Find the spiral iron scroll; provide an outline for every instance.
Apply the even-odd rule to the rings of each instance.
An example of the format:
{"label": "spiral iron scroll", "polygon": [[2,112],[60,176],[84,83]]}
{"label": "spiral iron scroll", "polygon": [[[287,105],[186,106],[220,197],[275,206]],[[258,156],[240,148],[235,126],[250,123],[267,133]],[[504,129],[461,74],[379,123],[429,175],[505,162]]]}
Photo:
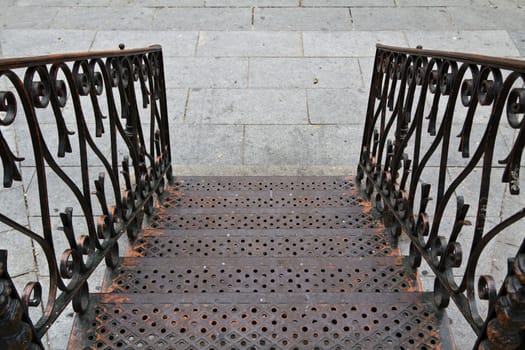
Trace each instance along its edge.
{"label": "spiral iron scroll", "polygon": [[[36,58],[32,61],[8,63],[0,61],[0,77],[8,88],[0,92],[0,153],[4,187],[11,187],[13,183],[22,180],[20,167],[26,157],[33,157],[38,193],[42,232],[36,232],[11,218],[9,213],[0,213],[0,222],[31,238],[45,256],[50,278],[46,298],[42,298],[42,287],[39,282],[30,282],[20,294],[15,289],[7,273],[7,252],[1,251],[0,272],[0,325],[0,347],[4,349],[26,349],[41,348],[40,339],[70,302],[76,312],[83,313],[89,305],[88,278],[103,259],[110,268],[118,264],[118,239],[125,231],[130,239],[135,239],[142,224],[144,214],[152,214],[155,196],[160,197],[167,181],[172,180],[168,121],[162,52],[159,45],[142,49],[98,52]],[[73,213],[73,208],[64,208],[60,215],[62,232],[52,232],[48,176],[51,172],[59,178],[63,187],[69,189],[82,213]],[[23,121],[31,137],[23,142],[31,143],[32,154],[18,154],[5,135],[9,128],[19,128]],[[73,151],[73,140],[77,143],[81,181],[77,183],[67,174],[58,161]],[[45,112],[52,115],[56,134],[55,155],[48,142],[50,135],[45,132],[39,120]],[[90,179],[90,167],[93,160],[103,169],[93,183]],[[53,238],[61,234],[68,246],[64,251],[57,251]],[[109,138],[110,152],[105,154],[96,140],[105,135]],[[38,320],[30,320],[28,310],[32,307],[40,307],[44,311]],[[86,228],[86,232],[75,232],[74,215],[80,215]],[[94,216],[94,204],[101,209],[101,215]]]}
{"label": "spiral iron scroll", "polygon": [[[525,143],[525,62],[471,55],[449,54],[442,52],[388,47],[379,45],[376,52],[365,126],[356,181],[366,196],[374,200],[386,226],[395,238],[404,231],[410,238],[410,264],[417,269],[424,258],[436,276],[434,283],[434,301],[438,307],[445,308],[453,300],[478,337],[474,349],[516,349],[525,347],[525,265],[524,244],[514,252],[509,252],[509,269],[506,279],[498,286],[491,275],[477,275],[478,268],[485,263],[480,257],[502,232],[525,216],[525,207],[506,217],[487,230],[487,207],[492,200],[490,190],[493,161],[498,161],[503,167],[501,182],[508,184],[509,201],[520,194],[520,173],[522,153]],[[496,159],[495,149],[499,149],[499,132],[505,127],[516,135],[507,149],[505,159]],[[456,177],[449,181],[447,170],[455,151],[466,161]],[[440,160],[433,175],[435,184],[431,185],[423,176],[432,156]],[[475,187],[477,202],[468,203],[460,193],[460,185]],[[443,226],[444,212],[455,207],[455,216],[450,231],[444,232]],[[466,245],[459,238],[470,224],[474,232]],[[480,140],[473,140],[473,128],[482,126]],[[475,168],[482,173],[480,182],[472,183]],[[482,301],[488,303],[488,311],[484,317],[479,306]],[[452,134],[453,127],[459,124],[461,129],[457,135]],[[480,124],[480,114],[487,115],[489,119]],[[458,278],[457,273],[459,267],[465,268],[462,276]]]}

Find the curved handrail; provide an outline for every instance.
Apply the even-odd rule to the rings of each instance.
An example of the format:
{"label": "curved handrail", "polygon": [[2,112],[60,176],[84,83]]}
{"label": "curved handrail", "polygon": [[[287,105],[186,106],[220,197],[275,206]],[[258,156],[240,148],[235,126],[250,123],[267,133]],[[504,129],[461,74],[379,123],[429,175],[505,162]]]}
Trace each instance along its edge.
{"label": "curved handrail", "polygon": [[[41,338],[70,302],[76,312],[83,313],[89,305],[88,279],[103,259],[110,268],[118,264],[118,240],[125,231],[130,239],[135,238],[142,224],[144,214],[152,214],[155,196],[161,195],[166,184],[172,177],[166,94],[162,50],[158,45],[143,48],[74,53],[23,58],[0,59],[0,82],[7,87],[0,90],[0,154],[4,188],[22,180],[21,166],[27,166],[35,172],[35,185],[41,229],[30,227],[10,217],[11,213],[0,213],[0,222],[16,232],[31,238],[45,260],[45,268],[49,275],[47,288],[43,288],[39,280],[27,284],[23,291],[17,291],[7,271],[7,250],[0,251],[0,323],[5,326],[0,332],[0,347],[23,346],[42,348]],[[66,199],[68,206],[56,217],[52,209],[65,204],[53,197],[49,186],[56,186],[57,181],[61,190],[70,194]],[[19,150],[8,136],[10,130],[30,135],[19,142]],[[31,307],[43,307],[43,314],[37,319],[32,321],[28,314]],[[67,170],[71,166],[78,167],[80,175],[76,177]],[[52,223],[59,219],[62,226],[59,233]],[[46,124],[43,120],[51,116],[52,124]],[[95,166],[98,176],[92,175]]]}
{"label": "curved handrail", "polygon": [[[394,47],[378,44],[375,59],[360,158],[356,180],[367,197],[373,198],[385,224],[395,236],[405,232],[410,238],[410,260],[414,268],[419,267],[423,257],[435,275],[434,292],[436,305],[445,309],[451,298],[477,335],[476,348],[485,349],[504,345],[523,346],[522,331],[525,327],[525,239],[521,235],[518,248],[502,259],[509,258],[507,276],[498,281],[491,275],[480,275],[479,269],[488,263],[480,258],[502,234],[525,216],[525,207],[510,214],[499,212],[495,216],[496,223],[490,223],[489,211],[497,205],[491,188],[497,184],[495,167],[501,167],[501,182],[508,184],[509,201],[520,194],[520,178],[521,158],[525,140],[525,61],[451,52]],[[474,188],[474,194],[465,191],[465,187]],[[486,305],[488,310],[485,316],[481,310]],[[448,228],[445,224],[447,220],[452,222]],[[513,137],[504,138],[503,132]]]}

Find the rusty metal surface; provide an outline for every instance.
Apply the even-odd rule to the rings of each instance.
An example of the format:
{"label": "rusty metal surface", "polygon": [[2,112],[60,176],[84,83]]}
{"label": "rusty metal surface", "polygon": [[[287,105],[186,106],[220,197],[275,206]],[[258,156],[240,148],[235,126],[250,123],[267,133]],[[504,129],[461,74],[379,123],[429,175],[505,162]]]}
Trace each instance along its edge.
{"label": "rusty metal surface", "polygon": [[310,294],[308,298],[288,294],[276,295],[257,294],[229,295],[208,295],[212,303],[204,301],[200,298],[186,295],[176,298],[157,295],[131,295],[95,296],[90,312],[76,320],[77,335],[70,344],[71,349],[158,349],[302,349],[451,349],[447,318],[435,308],[429,295],[414,293],[381,294],[381,298],[371,298],[368,294],[344,294],[346,295]]}
{"label": "rusty metal surface", "polygon": [[161,229],[279,229],[330,229],[361,228],[375,228],[378,224],[370,214],[359,212],[354,212],[345,208],[328,208],[312,211],[304,210],[284,210],[276,209],[272,211],[242,212],[205,213],[201,214],[194,213],[180,214],[172,212],[157,213],[151,217],[151,227]]}
{"label": "rusty metal surface", "polygon": [[352,177],[335,177],[331,176],[327,177],[319,176],[266,176],[262,177],[256,176],[210,176],[194,177],[189,176],[187,177],[176,177],[173,186],[173,190],[182,192],[191,191],[202,191],[206,192],[225,191],[323,191],[339,191],[343,192],[351,189],[356,190]]}
{"label": "rusty metal surface", "polygon": [[400,257],[369,258],[368,259],[352,258],[348,259],[336,258],[232,258],[218,260],[213,258],[175,259],[125,258],[115,270],[107,275],[108,285],[104,287],[103,292],[120,293],[281,293],[310,293],[389,292],[412,291],[417,289],[415,272],[410,272],[407,259]]}
{"label": "rusty metal surface", "polygon": [[361,230],[239,230],[242,232],[211,230],[204,232],[197,230],[184,231],[180,230],[169,231],[149,230],[129,246],[128,256],[143,257],[178,257],[182,258],[193,257],[204,257],[225,258],[242,256],[255,257],[281,257],[285,256],[304,257],[344,257],[389,256],[397,254],[398,250],[393,248],[380,229]]}
{"label": "rusty metal surface", "polygon": [[369,204],[361,199],[348,178],[312,177],[184,177],[175,179],[175,186],[167,190],[165,199],[148,221],[150,227],[132,243],[117,267],[106,272],[102,293],[93,299],[91,312],[77,318],[69,349],[324,349],[417,348],[422,349],[451,348],[447,318],[435,308],[428,295],[419,292],[419,282],[406,257],[399,256],[399,250],[391,245]]}

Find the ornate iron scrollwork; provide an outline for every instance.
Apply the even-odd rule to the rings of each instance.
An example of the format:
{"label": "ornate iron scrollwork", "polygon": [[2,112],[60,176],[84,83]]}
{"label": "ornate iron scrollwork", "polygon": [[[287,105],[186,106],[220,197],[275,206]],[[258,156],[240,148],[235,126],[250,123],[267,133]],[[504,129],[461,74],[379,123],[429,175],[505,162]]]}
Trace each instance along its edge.
{"label": "ornate iron scrollwork", "polygon": [[[456,54],[418,49],[406,49],[378,45],[376,54],[360,158],[356,179],[366,197],[375,198],[376,206],[381,212],[386,226],[395,227],[398,234],[403,231],[410,237],[410,264],[417,269],[424,258],[435,275],[434,288],[435,302],[440,307],[447,307],[450,300],[454,301],[478,337],[475,348],[485,349],[516,348],[525,345],[524,289],[524,266],[523,249],[508,255],[511,262],[506,279],[497,281],[492,275],[478,273],[479,266],[487,264],[481,257],[491,243],[513,224],[525,216],[525,207],[489,226],[488,208],[494,201],[489,190],[494,172],[494,159],[503,165],[501,182],[508,183],[509,200],[520,193],[519,180],[522,153],[525,146],[525,64],[521,61],[464,54]],[[467,201],[460,193],[463,185],[474,187],[476,199]],[[516,134],[509,145],[502,141],[500,135],[502,129]],[[503,143],[507,157],[499,160]],[[484,317],[481,308],[483,300],[488,310]],[[452,165],[458,171],[457,175],[448,173]],[[457,147],[454,147],[454,134],[458,137]],[[445,219],[452,223],[445,228]],[[456,150],[462,160],[457,162]],[[507,118],[502,120],[505,107]],[[468,228],[469,238],[464,237]]]}
{"label": "ornate iron scrollwork", "polygon": [[[43,348],[40,339],[68,304],[72,303],[74,310],[82,314],[89,306],[88,278],[103,259],[110,268],[118,264],[118,239],[126,231],[130,239],[136,238],[145,214],[151,215],[155,198],[162,195],[165,184],[172,179],[168,120],[162,52],[159,45],[142,49],[68,54],[19,60],[15,59],[0,60],[0,78],[6,87],[0,94],[0,153],[4,187],[11,187],[15,181],[22,181],[20,167],[26,157],[34,161],[35,181],[38,191],[38,206],[42,229],[37,231],[9,217],[10,213],[0,213],[0,222],[29,237],[44,255],[49,277],[46,295],[42,297],[43,287],[37,282],[30,282],[19,295],[6,272],[6,253],[2,252],[0,266],[0,349],[24,349]],[[49,173],[59,180],[62,187],[71,193],[76,209],[69,207],[60,212],[61,232],[54,232],[51,223],[53,213],[50,206]],[[31,154],[17,154],[16,148],[4,135],[10,129],[26,128],[30,138],[20,141],[31,145]],[[72,178],[61,164],[61,160],[74,152],[74,161],[80,172],[80,180]],[[44,310],[42,316],[35,320],[30,320],[28,308],[39,306]],[[59,235],[68,247],[62,251],[56,245],[55,240]],[[78,231],[74,226],[79,214],[84,228]],[[100,173],[94,182],[90,176],[94,165]],[[51,115],[54,129],[40,120]],[[102,136],[109,142],[109,151],[104,151]]]}

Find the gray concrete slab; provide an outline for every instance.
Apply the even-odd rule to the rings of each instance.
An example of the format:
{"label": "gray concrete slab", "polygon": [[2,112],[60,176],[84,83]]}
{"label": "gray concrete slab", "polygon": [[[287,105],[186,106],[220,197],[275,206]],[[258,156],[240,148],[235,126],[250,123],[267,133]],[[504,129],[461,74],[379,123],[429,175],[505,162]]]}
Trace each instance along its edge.
{"label": "gray concrete slab", "polygon": [[139,7],[125,7],[121,8],[105,7],[60,7],[56,16],[56,20],[50,23],[50,28],[59,29],[77,29],[79,28],[93,30],[152,30],[153,18],[155,10],[151,8]]}
{"label": "gray concrete slab", "polygon": [[2,49],[2,57],[13,57],[43,55],[60,52],[62,53],[80,51],[88,51],[91,47],[96,32],[87,30],[62,30],[48,29],[44,30],[40,29],[9,29],[0,31],[0,38]]}
{"label": "gray concrete slab", "polygon": [[395,0],[302,0],[301,5],[305,7],[359,7],[391,7],[395,6]]}
{"label": "gray concrete slab", "polygon": [[170,125],[173,125],[182,123],[185,121],[185,117],[189,93],[189,89],[167,89],[166,93],[169,97],[167,101],[168,107],[168,113],[169,121]]}
{"label": "gray concrete slab", "polygon": [[151,29],[162,30],[206,30],[210,31],[217,30],[246,30],[251,29],[252,19],[252,11],[248,8],[162,8],[156,9],[155,18]]}
{"label": "gray concrete slab", "polygon": [[368,91],[363,88],[357,88],[353,89],[311,89],[307,90],[309,119],[312,124],[357,124],[360,128],[364,122],[364,118],[366,114],[366,107],[368,99]]}
{"label": "gray concrete slab", "polygon": [[375,31],[380,30],[422,30],[426,31],[443,30],[451,27],[453,22],[447,9],[442,7],[432,8],[427,8],[403,7],[399,8],[387,7],[381,7],[377,8],[352,8],[352,18],[354,22],[354,28],[357,30]]}
{"label": "gray concrete slab", "polygon": [[[48,199],[50,214],[52,216],[58,216],[68,207],[73,208],[73,216],[84,216],[80,202],[75,196],[72,190],[52,171],[48,169],[46,176],[48,183]],[[33,181],[30,186],[26,189],[27,205],[30,216],[41,216],[38,187],[37,181]],[[80,168],[74,167],[65,167],[62,168],[66,175],[70,177],[78,187],[78,191],[82,191],[82,181]],[[107,177],[105,169],[101,167],[89,167],[89,183],[93,192],[95,189],[94,181],[98,179],[100,173],[105,173]],[[110,181],[106,177],[105,192],[108,205],[115,205],[113,190]],[[102,210],[96,196],[92,195],[90,199],[92,203],[92,207],[93,215],[97,216],[102,214]]]}
{"label": "gray concrete slab", "polygon": [[356,164],[358,144],[352,141],[361,138],[362,129],[358,126],[308,125],[303,126],[299,125],[264,125],[258,126],[246,126],[245,164],[252,165],[325,165]]}
{"label": "gray concrete slab", "polygon": [[248,60],[244,58],[214,58],[201,57],[197,58],[169,58],[165,59],[166,71],[165,71],[167,87],[172,88],[201,87],[202,88],[242,88],[248,86]]}
{"label": "gray concrete slab", "polygon": [[227,124],[307,124],[308,120],[306,106],[306,91],[295,89],[290,90],[285,89],[193,89],[190,92],[186,117],[186,123]]}
{"label": "gray concrete slab", "polygon": [[454,8],[449,11],[450,14],[455,27],[462,30],[512,30],[517,31],[522,29],[521,23],[525,20],[525,8],[497,7],[474,7]]}
{"label": "gray concrete slab", "polygon": [[82,0],[43,0],[45,1],[39,0],[13,0],[12,2],[19,6],[38,6],[45,5],[46,7],[50,7],[54,6],[58,7],[67,6],[81,6],[85,7],[98,6],[106,6],[110,5],[112,0],[92,0],[88,1]]}
{"label": "gray concrete slab", "polygon": [[237,125],[204,125],[182,125],[171,129],[170,136],[173,164],[202,164],[213,165],[218,167],[226,165],[242,164],[243,130],[243,126]]}
{"label": "gray concrete slab", "polygon": [[250,66],[249,87],[256,87],[281,88],[342,88],[359,87],[361,83],[361,77],[357,59],[351,58],[254,58],[250,60]]}
{"label": "gray concrete slab", "polygon": [[122,1],[127,1],[131,3],[136,6],[155,7],[199,7],[204,6],[206,0],[179,0],[175,1],[167,0],[119,0]]}
{"label": "gray concrete slab", "polygon": [[300,2],[299,0],[206,0],[206,6],[209,7],[289,7],[298,6]]}
{"label": "gray concrete slab", "polygon": [[525,55],[525,32],[523,31],[519,31],[515,32],[508,32],[511,37],[513,41],[521,56]]}
{"label": "gray concrete slab", "polygon": [[[45,144],[51,155],[57,163],[62,166],[80,166],[79,149],[79,142],[77,134],[69,136],[69,138],[72,149],[72,153],[65,153],[64,157],[58,157],[58,148],[59,144],[56,126],[52,124],[45,124],[40,126]],[[32,143],[24,140],[31,140],[28,130],[18,130],[17,134],[18,146],[18,150],[17,154],[25,159],[21,163],[23,167],[35,165],[35,160]],[[104,133],[102,137],[96,139],[96,145],[106,158],[110,153],[110,146],[108,133]],[[86,152],[88,161],[91,166],[103,166],[97,155],[90,149]],[[91,131],[94,139],[95,128],[93,124]]]}
{"label": "gray concrete slab", "polygon": [[[25,7],[13,6],[8,6],[2,9],[1,25],[2,29],[47,29],[55,22],[57,15],[59,9],[54,7],[43,7],[35,6],[29,10]],[[77,27],[76,29],[81,29]]]}
{"label": "gray concrete slab", "polygon": [[118,49],[120,43],[124,43],[127,48],[132,48],[145,47],[154,44],[161,44],[164,57],[181,56],[194,56],[198,33],[197,31],[98,31],[91,46],[91,50],[97,50]]}
{"label": "gray concrete slab", "polygon": [[[15,278],[32,272],[36,272],[35,257],[34,257],[32,241],[29,237],[21,235],[18,231],[12,230],[7,230],[9,231],[0,232],[0,249],[4,250],[8,250],[8,257],[7,268],[11,277]],[[2,210],[2,214],[6,212]],[[27,217],[23,219],[27,221]]]}
{"label": "gray concrete slab", "polygon": [[[11,188],[2,188],[2,191],[0,191],[0,212],[7,216],[12,220],[23,226],[28,226],[26,207],[24,201],[24,189],[20,182],[14,182]],[[0,232],[11,231],[11,227],[3,223],[0,223]]]}
{"label": "gray concrete slab", "polygon": [[401,7],[408,6],[413,7],[411,6],[432,7],[449,7],[460,6],[462,7],[471,5],[478,6],[491,6],[489,0],[436,0],[432,1],[418,0],[395,0],[397,6]]}
{"label": "gray concrete slab", "polygon": [[223,57],[236,56],[264,57],[267,56],[302,56],[302,44],[301,33],[297,32],[262,32],[258,31],[254,32],[246,31],[222,32],[215,31],[211,32],[200,32],[197,48],[197,56],[219,56]]}
{"label": "gray concrete slab", "polygon": [[488,55],[514,57],[520,56],[520,54],[508,32],[501,30],[484,30],[482,31],[435,31],[431,32],[413,31],[405,31],[406,36],[410,47],[414,47],[421,45],[426,49],[437,49],[441,50],[465,52]]}
{"label": "gray concrete slab", "polygon": [[281,9],[275,8],[256,8],[254,12],[254,28],[257,30],[289,30],[293,31],[312,30],[352,30],[352,23],[349,10],[346,8],[285,8]]}
{"label": "gray concrete slab", "polygon": [[354,31],[345,31],[335,32],[303,32],[304,52],[305,56],[351,57],[360,56],[375,56],[375,44],[380,43],[396,46],[408,46],[403,32],[399,31],[376,31],[372,32]]}

